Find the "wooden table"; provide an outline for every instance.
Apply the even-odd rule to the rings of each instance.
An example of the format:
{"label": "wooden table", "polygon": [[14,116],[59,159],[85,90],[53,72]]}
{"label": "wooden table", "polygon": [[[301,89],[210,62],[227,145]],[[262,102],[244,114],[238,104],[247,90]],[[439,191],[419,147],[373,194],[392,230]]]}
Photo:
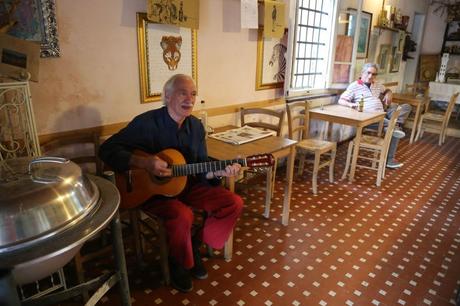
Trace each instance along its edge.
{"label": "wooden table", "polygon": [[357,127],[356,133],[350,173],[349,178],[349,182],[353,182],[358,157],[360,141],[363,128],[371,124],[380,123],[378,132],[381,133],[383,126],[383,120],[385,116],[386,112],[359,112],[351,108],[342,105],[334,104],[332,105],[328,105],[321,108],[316,108],[310,109],[310,119],[320,120]]}
{"label": "wooden table", "polygon": [[[226,160],[233,159],[238,157],[242,158],[253,155],[264,153],[270,153],[276,158],[287,157],[286,182],[283,202],[282,225],[288,225],[290,205],[292,182],[295,154],[295,147],[296,141],[281,137],[271,136],[240,145],[234,145],[208,137],[207,144],[208,156],[217,160]],[[231,259],[233,243],[233,233],[226,243],[224,251],[224,259]],[[267,179],[266,201],[264,217],[265,215],[267,218],[270,207],[270,200],[271,180]],[[235,188],[235,182],[234,178],[226,179],[226,187],[233,192]],[[222,131],[233,127],[228,126],[217,130]]]}
{"label": "wooden table", "polygon": [[412,94],[405,94],[393,93],[393,102],[398,104],[402,104],[407,103],[416,108],[414,120],[410,138],[410,143],[413,143],[416,133],[416,131],[421,114],[422,106],[424,106],[427,101],[425,97],[418,97]]}

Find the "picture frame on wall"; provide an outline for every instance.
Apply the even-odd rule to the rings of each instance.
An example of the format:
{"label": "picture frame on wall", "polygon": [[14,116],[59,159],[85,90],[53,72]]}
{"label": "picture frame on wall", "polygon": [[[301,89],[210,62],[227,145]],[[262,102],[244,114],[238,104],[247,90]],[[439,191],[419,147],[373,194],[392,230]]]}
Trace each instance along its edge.
{"label": "picture frame on wall", "polygon": [[387,71],[387,67],[389,60],[391,57],[391,45],[389,44],[382,44],[380,47],[380,51],[378,56],[378,60],[379,70],[384,73]]}
{"label": "picture frame on wall", "polygon": [[149,103],[161,100],[161,95],[164,83],[172,76],[179,73],[191,76],[197,85],[197,32],[193,29],[155,23],[148,21],[146,13],[137,13],[137,25],[138,47],[139,69],[140,78],[141,103]]}
{"label": "picture frame on wall", "polygon": [[2,23],[1,32],[15,37],[21,39],[40,43],[40,57],[60,57],[60,51],[57,28],[56,7],[55,0],[33,0],[29,1],[23,0],[3,0],[5,9],[9,9],[5,13],[10,20]]}
{"label": "picture frame on wall", "polygon": [[398,52],[398,46],[394,46],[393,48],[392,46],[392,55],[391,60],[390,71],[391,73],[395,73],[399,71],[400,64],[401,60],[402,54],[401,52]]}
{"label": "picture frame on wall", "polygon": [[277,88],[282,88],[284,85],[286,66],[287,36],[287,28],[285,29],[283,37],[281,39],[273,38],[267,38],[263,36],[263,27],[258,28],[257,58],[256,73],[256,90],[261,90]]}
{"label": "picture frame on wall", "polygon": [[[363,58],[367,58],[368,54],[370,36],[372,25],[372,13],[364,11],[361,11],[360,33],[358,38],[357,57],[359,59]],[[355,37],[356,27],[357,13],[356,9],[350,8],[348,10],[349,13],[348,18],[348,26],[345,34],[351,36]]]}

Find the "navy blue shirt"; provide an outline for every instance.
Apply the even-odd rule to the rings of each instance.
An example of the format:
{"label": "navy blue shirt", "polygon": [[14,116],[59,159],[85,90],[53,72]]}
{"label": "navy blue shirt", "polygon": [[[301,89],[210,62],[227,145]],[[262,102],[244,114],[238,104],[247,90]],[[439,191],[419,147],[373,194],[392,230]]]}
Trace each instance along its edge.
{"label": "navy blue shirt", "polygon": [[[194,163],[208,161],[207,149],[205,139],[205,132],[200,120],[193,116],[187,117],[183,122],[180,128],[177,123],[170,116],[165,106],[159,109],[148,111],[135,117],[127,126],[112,136],[103,143],[100,148],[99,155],[102,160],[116,171],[120,172],[129,170],[129,163],[133,149],[138,149],[151,154],[155,154],[165,149],[172,148],[180,151],[183,155],[187,163]],[[201,181],[205,179],[205,174],[199,175]]]}

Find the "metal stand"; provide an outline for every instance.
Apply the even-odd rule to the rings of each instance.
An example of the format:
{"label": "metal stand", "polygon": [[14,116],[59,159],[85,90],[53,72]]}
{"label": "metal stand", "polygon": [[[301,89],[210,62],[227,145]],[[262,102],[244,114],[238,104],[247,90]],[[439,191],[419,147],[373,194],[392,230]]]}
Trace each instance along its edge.
{"label": "metal stand", "polygon": [[96,289],[96,291],[85,304],[85,306],[95,305],[111,288],[117,284],[121,298],[122,305],[126,306],[130,306],[131,302],[127,271],[122,238],[121,228],[121,224],[118,211],[110,224],[113,241],[113,251],[116,264],[116,271],[111,274],[105,274],[86,282],[60,292],[25,301],[21,304],[6,304],[7,306],[20,305],[25,306],[46,305],[55,304],[73,297],[81,295],[85,292]]}

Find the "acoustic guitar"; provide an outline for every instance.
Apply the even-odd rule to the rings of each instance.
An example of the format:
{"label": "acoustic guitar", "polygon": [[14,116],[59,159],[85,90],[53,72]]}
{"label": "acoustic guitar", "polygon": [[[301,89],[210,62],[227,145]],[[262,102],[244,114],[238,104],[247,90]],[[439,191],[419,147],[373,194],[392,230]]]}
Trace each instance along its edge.
{"label": "acoustic guitar", "polygon": [[[141,205],[151,197],[155,195],[176,196],[185,188],[188,175],[193,175],[203,173],[212,172],[225,169],[227,165],[238,163],[244,167],[257,168],[264,168],[274,165],[274,157],[270,154],[261,154],[239,159],[215,161],[187,164],[182,154],[178,151],[174,149],[166,149],[155,155],[167,162],[172,170],[172,176],[162,178],[150,175],[150,173],[144,169],[132,169],[125,172],[118,172],[115,174],[116,184],[120,192],[121,198],[121,202],[120,206],[123,208],[133,208]],[[144,156],[154,156],[139,150],[134,150],[133,154]]]}

